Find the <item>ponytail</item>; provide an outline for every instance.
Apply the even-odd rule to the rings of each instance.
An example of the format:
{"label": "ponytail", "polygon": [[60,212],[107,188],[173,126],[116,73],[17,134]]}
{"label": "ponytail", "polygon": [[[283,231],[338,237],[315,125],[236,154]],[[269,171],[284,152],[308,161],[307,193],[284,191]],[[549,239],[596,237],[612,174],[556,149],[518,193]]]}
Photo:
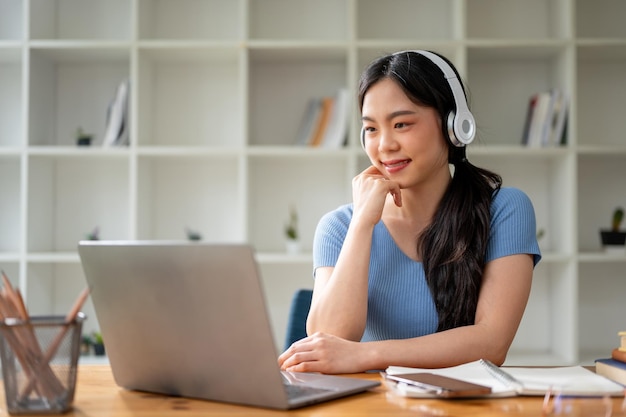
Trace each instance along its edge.
{"label": "ponytail", "polygon": [[481,285],[491,219],[490,210],[491,201],[500,188],[502,181],[499,175],[471,164],[462,153],[462,157],[458,158],[454,164],[454,175],[430,225],[422,233],[418,242],[418,249],[421,253],[426,277],[439,317],[438,331],[473,324]]}

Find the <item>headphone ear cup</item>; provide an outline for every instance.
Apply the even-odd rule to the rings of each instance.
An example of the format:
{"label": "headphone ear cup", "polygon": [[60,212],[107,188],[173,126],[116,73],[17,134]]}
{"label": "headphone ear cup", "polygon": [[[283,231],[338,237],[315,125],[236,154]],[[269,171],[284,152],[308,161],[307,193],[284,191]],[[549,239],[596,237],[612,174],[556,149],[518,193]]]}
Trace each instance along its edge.
{"label": "headphone ear cup", "polygon": [[464,146],[457,138],[454,130],[454,126],[455,112],[451,110],[448,114],[446,118],[446,130],[445,128],[447,138],[451,144],[457,147]]}
{"label": "headphone ear cup", "polygon": [[475,121],[470,111],[461,112],[458,114],[452,111],[448,114],[446,122],[448,138],[453,145],[458,147],[462,147],[473,142],[475,135]]}
{"label": "headphone ear cup", "polygon": [[365,129],[363,128],[361,128],[360,137],[361,146],[365,149]]}

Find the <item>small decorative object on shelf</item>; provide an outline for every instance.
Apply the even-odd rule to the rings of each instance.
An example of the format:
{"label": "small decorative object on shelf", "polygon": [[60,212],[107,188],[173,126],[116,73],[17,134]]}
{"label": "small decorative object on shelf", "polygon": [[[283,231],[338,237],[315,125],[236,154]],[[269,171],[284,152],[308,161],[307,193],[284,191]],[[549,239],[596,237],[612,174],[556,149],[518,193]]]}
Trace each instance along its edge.
{"label": "small decorative object on shelf", "polygon": [[298,228],[298,215],[295,206],[291,206],[290,211],[289,220],[285,227],[286,247],[287,253],[291,254],[295,254],[300,252],[300,238]]}
{"label": "small decorative object on shelf", "polygon": [[86,134],[82,128],[83,127],[79,127],[76,132],[76,145],[79,146],[90,146],[92,142],[93,136],[93,134],[87,133]]}
{"label": "small decorative object on shelf", "polygon": [[186,235],[188,240],[191,241],[198,241],[202,240],[202,234],[198,231],[189,228],[185,228]]}
{"label": "small decorative object on shelf", "polygon": [[93,348],[94,355],[97,356],[104,356],[105,354],[105,347],[104,345],[102,336],[100,332],[95,331],[91,333],[91,344]]}
{"label": "small decorative object on shelf", "polygon": [[99,240],[99,228],[97,225],[91,232],[86,235],[86,239],[89,240]]}
{"label": "small decorative object on shelf", "polygon": [[624,216],[624,211],[622,207],[618,207],[613,211],[611,230],[603,229],[600,230],[601,240],[603,247],[607,250],[617,249],[621,251],[625,250],[626,236],[626,231],[620,230],[620,226]]}
{"label": "small decorative object on shelf", "polygon": [[87,335],[83,335],[81,336],[80,347],[80,355],[83,356],[88,356],[91,352],[92,340],[90,339],[92,338]]}

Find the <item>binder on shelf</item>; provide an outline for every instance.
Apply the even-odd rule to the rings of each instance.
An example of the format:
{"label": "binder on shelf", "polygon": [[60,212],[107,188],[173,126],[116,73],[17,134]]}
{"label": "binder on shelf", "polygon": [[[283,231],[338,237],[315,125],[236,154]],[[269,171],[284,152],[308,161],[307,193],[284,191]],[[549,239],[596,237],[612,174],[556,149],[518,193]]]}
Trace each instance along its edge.
{"label": "binder on shelf", "polygon": [[129,81],[124,79],[119,85],[115,95],[108,107],[105,133],[103,139],[102,145],[105,147],[127,145],[129,140],[128,123],[128,109]]}

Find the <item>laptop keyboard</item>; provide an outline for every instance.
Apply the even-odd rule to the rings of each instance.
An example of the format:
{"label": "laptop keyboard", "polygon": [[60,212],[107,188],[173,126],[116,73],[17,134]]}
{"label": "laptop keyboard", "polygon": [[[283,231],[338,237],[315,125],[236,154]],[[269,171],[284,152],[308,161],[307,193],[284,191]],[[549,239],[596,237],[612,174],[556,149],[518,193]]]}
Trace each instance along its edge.
{"label": "laptop keyboard", "polygon": [[305,396],[310,396],[328,392],[333,391],[329,389],[317,388],[308,386],[288,384],[284,384],[289,399],[304,397]]}

